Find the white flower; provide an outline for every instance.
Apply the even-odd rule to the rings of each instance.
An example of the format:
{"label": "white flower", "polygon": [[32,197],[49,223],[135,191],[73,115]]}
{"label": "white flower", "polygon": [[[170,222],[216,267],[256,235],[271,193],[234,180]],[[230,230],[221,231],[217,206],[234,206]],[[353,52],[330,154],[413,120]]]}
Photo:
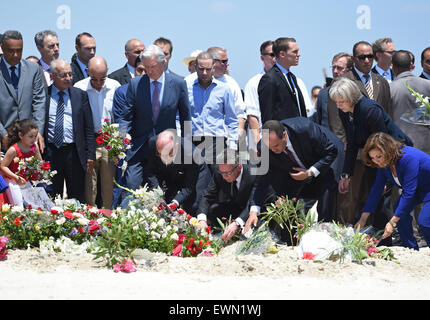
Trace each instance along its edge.
{"label": "white flower", "polygon": [[56,219],[56,224],[61,225],[65,223],[66,219],[65,217],[63,217],[59,218],[57,221]]}
{"label": "white flower", "polygon": [[150,226],[151,229],[156,229],[157,228],[157,224],[154,222],[152,222]]}
{"label": "white flower", "polygon": [[21,205],[17,205],[19,206],[13,206],[11,210],[12,213],[19,213],[24,211],[24,207]]}
{"label": "white flower", "polygon": [[177,233],[173,233],[170,237],[171,240],[178,241],[179,239],[179,237]]}
{"label": "white flower", "polygon": [[3,205],[2,203],[2,212],[9,212],[11,208],[10,204],[8,204],[4,203]]}
{"label": "white flower", "polygon": [[177,232],[179,230],[177,226],[176,225],[172,227],[174,228],[172,228],[174,232]]}
{"label": "white flower", "polygon": [[162,227],[165,223],[165,221],[162,217],[158,222],[158,224],[157,222],[158,226]]}
{"label": "white flower", "polygon": [[75,218],[79,218],[77,219],[81,218],[85,218],[84,217],[81,213],[77,212],[73,212],[73,217]]}
{"label": "white flower", "polygon": [[134,225],[132,229],[135,231],[136,231],[140,228],[139,227],[138,225]]}
{"label": "white flower", "polygon": [[124,159],[126,156],[127,155],[123,152],[120,152],[118,156],[119,159]]}
{"label": "white flower", "polygon": [[111,126],[110,127],[115,129],[119,128],[119,124],[117,123],[113,123],[109,125]]}
{"label": "white flower", "polygon": [[53,210],[54,210],[58,212],[59,213],[63,213],[64,211],[62,207],[58,206],[55,206],[50,209]]}
{"label": "white flower", "polygon": [[198,220],[194,217],[192,217],[189,222],[192,226],[196,226],[198,224]]}
{"label": "white flower", "polygon": [[89,221],[89,219],[83,218],[79,218],[78,221],[79,224],[83,226],[84,226],[88,225]]}

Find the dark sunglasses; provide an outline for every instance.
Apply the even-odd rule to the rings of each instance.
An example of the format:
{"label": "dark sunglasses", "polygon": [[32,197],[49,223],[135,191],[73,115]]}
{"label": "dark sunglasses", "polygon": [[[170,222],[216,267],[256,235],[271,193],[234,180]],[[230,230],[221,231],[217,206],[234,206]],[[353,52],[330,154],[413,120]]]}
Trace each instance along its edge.
{"label": "dark sunglasses", "polygon": [[227,64],[228,63],[228,59],[222,60],[218,59],[214,59],[215,61],[219,61],[224,64]]}
{"label": "dark sunglasses", "polygon": [[275,55],[272,51],[272,53],[265,53],[262,55],[267,56],[275,57]]}
{"label": "dark sunglasses", "polygon": [[370,60],[374,58],[374,55],[373,54],[370,54],[366,55],[360,55],[355,57],[358,58],[360,60],[365,60],[366,58]]}

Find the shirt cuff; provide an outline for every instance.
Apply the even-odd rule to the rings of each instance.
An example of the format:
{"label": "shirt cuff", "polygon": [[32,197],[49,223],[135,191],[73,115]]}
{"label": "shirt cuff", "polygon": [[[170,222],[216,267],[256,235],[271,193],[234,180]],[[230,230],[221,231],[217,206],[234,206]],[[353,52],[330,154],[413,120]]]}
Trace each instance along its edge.
{"label": "shirt cuff", "polygon": [[320,174],[319,170],[317,169],[313,166],[308,170],[310,170],[313,176],[316,177]]}
{"label": "shirt cuff", "polygon": [[200,221],[205,221],[205,222],[207,221],[207,217],[206,214],[201,213],[197,215],[197,220]]}
{"label": "shirt cuff", "polygon": [[230,149],[236,150],[238,149],[237,142],[238,141],[230,140],[229,139],[228,144]]}
{"label": "shirt cuff", "polygon": [[242,229],[244,228],[245,224],[245,223],[242,218],[239,217],[234,220],[239,224]]}
{"label": "shirt cuff", "polygon": [[252,207],[251,205],[250,211],[258,212],[257,213],[258,216],[260,213],[260,207],[255,205],[253,205]]}

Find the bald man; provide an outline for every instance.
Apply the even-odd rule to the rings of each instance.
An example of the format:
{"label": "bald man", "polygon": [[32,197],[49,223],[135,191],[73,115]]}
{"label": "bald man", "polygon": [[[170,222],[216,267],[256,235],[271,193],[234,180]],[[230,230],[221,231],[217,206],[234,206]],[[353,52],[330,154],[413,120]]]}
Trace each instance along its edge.
{"label": "bald man", "polygon": [[135,77],[135,66],[136,60],[140,55],[143,51],[145,47],[144,43],[138,39],[131,39],[126,42],[125,47],[125,55],[127,62],[123,67],[115,71],[108,75],[109,78],[116,80],[122,85],[128,83],[131,79]]}
{"label": "bald man", "polygon": [[186,141],[177,136],[176,130],[168,129],[151,138],[148,145],[148,155],[145,161],[144,170],[144,182],[147,182],[150,188],[155,188],[159,186],[163,189],[166,203],[174,203],[182,208],[189,214],[194,215],[196,211],[203,192],[207,188],[210,178],[210,172],[203,159],[199,159],[197,153],[194,159],[193,154],[194,146],[191,141]]}
{"label": "bald man", "polygon": [[[107,78],[108,67],[105,59],[99,56],[95,56],[89,60],[87,70],[89,77],[85,79],[78,81],[74,86],[87,92],[93,117],[94,131],[96,137],[106,119],[113,122],[112,106],[113,102],[113,98],[116,88],[120,87],[120,83],[113,79]],[[96,158],[93,170],[86,173],[85,186],[85,191],[86,203],[90,205],[96,205],[96,200],[98,191],[97,186],[98,175],[100,175],[101,197],[101,201],[100,205],[105,208],[111,208],[113,193],[113,179],[115,172],[115,168],[113,160],[108,158],[108,151],[102,146],[96,144]]]}

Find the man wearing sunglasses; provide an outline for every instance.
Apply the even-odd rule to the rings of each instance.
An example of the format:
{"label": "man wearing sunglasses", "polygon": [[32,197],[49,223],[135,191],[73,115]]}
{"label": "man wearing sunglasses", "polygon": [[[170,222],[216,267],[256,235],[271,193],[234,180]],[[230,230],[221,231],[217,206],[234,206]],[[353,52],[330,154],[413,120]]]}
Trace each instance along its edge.
{"label": "man wearing sunglasses", "polygon": [[[91,109],[94,126],[94,133],[96,138],[106,118],[113,122],[112,106],[113,104],[113,98],[116,88],[120,87],[120,82],[106,77],[108,69],[107,64],[104,58],[95,56],[89,60],[87,70],[89,77],[85,79],[81,80],[74,84],[75,87],[87,92]],[[101,205],[105,208],[110,208],[112,203],[113,193],[113,180],[115,172],[115,167],[112,159],[109,159],[107,150],[101,145],[95,145],[96,157],[93,170],[86,173],[85,182],[85,191],[86,203],[90,205],[96,205],[96,200],[98,192],[97,187],[98,176],[100,175],[101,183]]]}
{"label": "man wearing sunglasses", "polygon": [[357,84],[362,94],[368,98],[377,101],[385,110],[392,118],[392,102],[390,93],[390,89],[388,81],[378,74],[371,72],[372,66],[373,66],[374,56],[373,50],[371,44],[365,41],[361,41],[354,44],[353,49],[353,60],[354,66],[351,71],[346,73],[344,76]]}
{"label": "man wearing sunglasses", "polygon": [[123,67],[115,71],[108,75],[108,77],[117,81],[122,85],[128,83],[131,79],[135,77],[135,64],[136,60],[140,55],[143,51],[145,47],[144,43],[138,39],[131,39],[126,42],[125,47],[125,55],[127,62]]}
{"label": "man wearing sunglasses", "polygon": [[376,60],[377,64],[372,68],[372,72],[376,73],[380,75],[386,79],[389,83],[394,81],[395,76],[391,67],[392,63],[392,57],[396,50],[391,38],[382,38],[377,40],[372,44],[372,48],[374,53],[374,59]]}

